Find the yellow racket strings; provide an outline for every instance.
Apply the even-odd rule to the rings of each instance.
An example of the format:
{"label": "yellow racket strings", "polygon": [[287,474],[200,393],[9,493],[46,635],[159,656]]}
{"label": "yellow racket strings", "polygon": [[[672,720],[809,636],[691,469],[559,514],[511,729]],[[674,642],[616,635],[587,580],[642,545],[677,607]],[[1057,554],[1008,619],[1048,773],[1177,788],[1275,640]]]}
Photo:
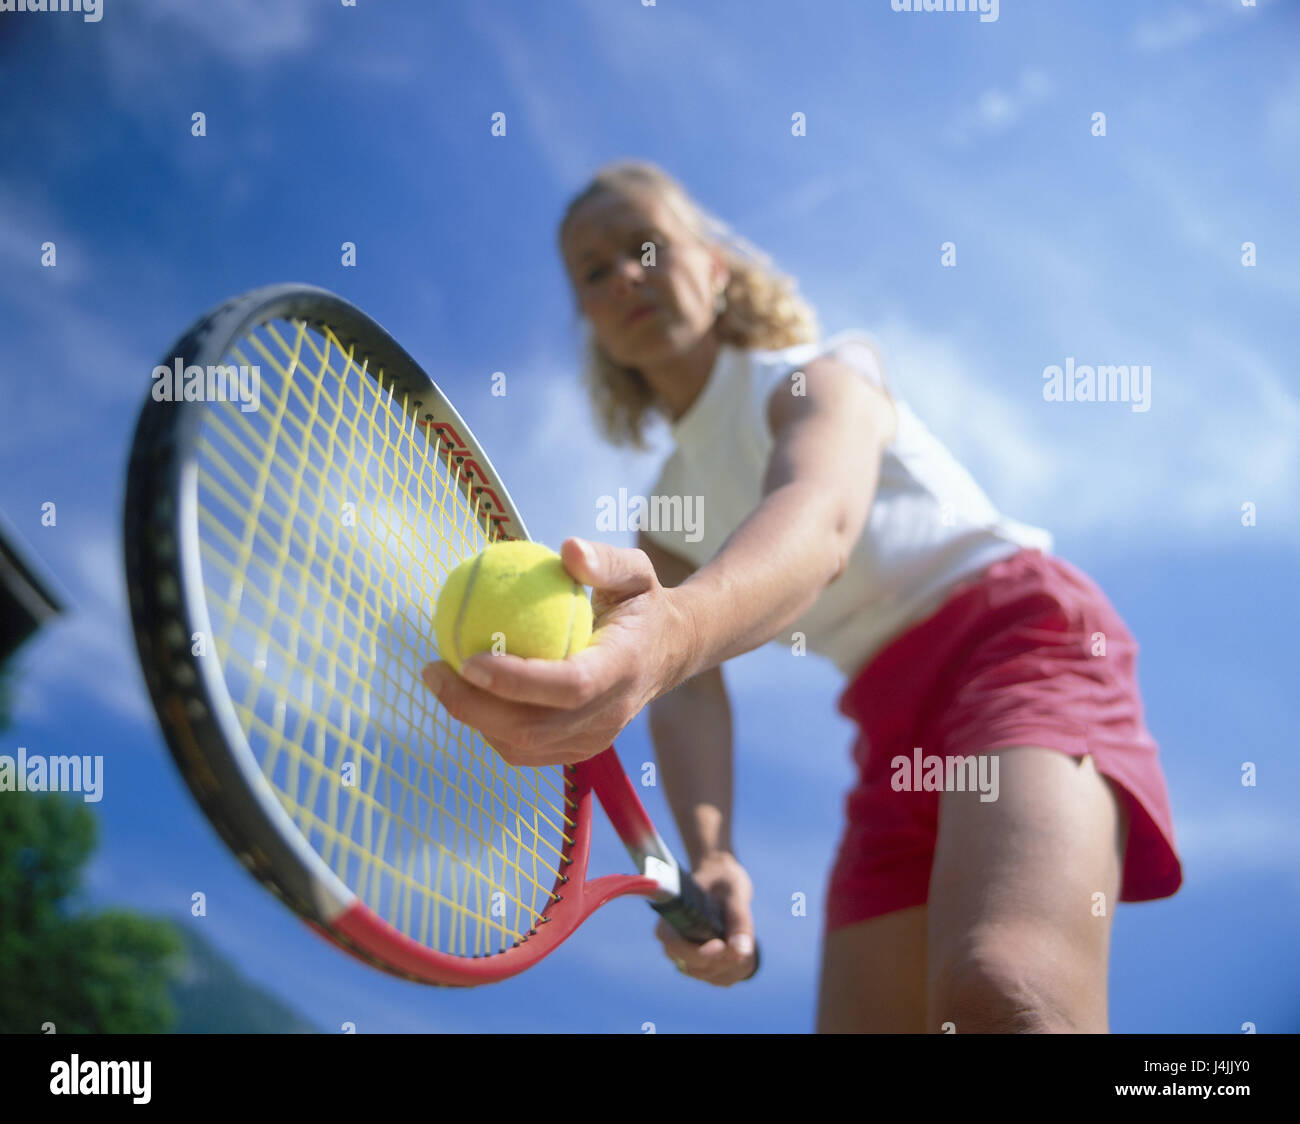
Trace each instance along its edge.
{"label": "yellow racket strings", "polygon": [[207,403],[197,455],[199,547],[214,649],[250,748],[266,781],[307,842],[359,899],[405,935],[431,949],[468,957],[500,951],[526,935],[546,912],[572,825],[562,769],[515,769],[504,762],[476,731],[452,718],[419,680],[419,669],[438,656],[432,621],[437,593],[450,570],[488,544],[491,524],[467,494],[439,436],[420,425],[383,377],[329,332],[286,321],[261,325],[242,339],[226,361],[259,369],[257,409],[233,400]]}

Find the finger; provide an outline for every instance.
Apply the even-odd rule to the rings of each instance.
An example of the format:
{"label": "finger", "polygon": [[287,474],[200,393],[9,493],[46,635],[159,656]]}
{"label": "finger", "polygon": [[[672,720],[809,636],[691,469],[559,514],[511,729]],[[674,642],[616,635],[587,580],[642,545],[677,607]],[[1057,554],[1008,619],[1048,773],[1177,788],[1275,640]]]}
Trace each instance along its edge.
{"label": "finger", "polygon": [[687,941],[687,947],[671,956],[676,961],[682,961],[690,972],[703,978],[725,968],[727,952],[723,942],[716,939],[697,946]]}
{"label": "finger", "polygon": [[725,951],[725,946],[721,939],[715,938],[703,944],[699,944],[684,937],[671,924],[664,920],[660,920],[655,929],[655,935],[662,945],[666,955],[672,958],[683,960],[692,965],[703,966]]}
{"label": "finger", "polygon": [[733,969],[721,968],[717,965],[709,964],[702,965],[690,963],[678,958],[671,958],[677,971],[692,978],[708,983],[720,983],[728,979],[727,971],[736,971]]}
{"label": "finger", "polygon": [[701,966],[697,973],[698,977],[719,986],[728,986],[742,981],[752,975],[755,967],[752,945],[748,952],[741,953],[729,942],[706,964]]}
{"label": "finger", "polygon": [[730,964],[722,964],[709,966],[702,969],[690,970],[684,973],[694,978],[714,986],[728,987],[742,980],[747,973],[742,969]]}
{"label": "finger", "polygon": [[710,957],[701,977],[716,985],[727,986],[747,978],[752,972],[755,944],[753,920],[746,901],[728,892],[719,895],[724,914],[725,942],[715,940],[720,949]]}
{"label": "finger", "polygon": [[616,686],[621,677],[619,654],[612,648],[594,642],[581,651],[563,659],[526,658],[507,654],[478,653],[463,662],[460,675],[481,690],[510,701],[560,709],[576,709],[596,701]]}
{"label": "finger", "polygon": [[609,746],[610,740],[606,734],[589,734],[590,720],[575,731],[570,711],[513,702],[477,688],[440,661],[426,666],[420,674],[425,685],[435,694],[443,708],[451,717],[476,730],[505,763],[513,767],[543,767],[574,764],[597,755]]}
{"label": "finger", "polygon": [[505,699],[476,687],[440,660],[423,668],[420,677],[451,716],[475,729],[491,743],[494,738],[503,744],[515,744],[524,730],[534,737],[546,714],[545,710]]}
{"label": "finger", "polygon": [[597,608],[623,600],[650,589],[656,579],[653,567],[645,553],[640,550],[614,547],[608,544],[576,538],[565,539],[561,547],[561,556],[568,571],[577,580],[593,588],[593,607]]}
{"label": "finger", "polygon": [[754,924],[749,909],[743,904],[729,897],[724,906],[725,914],[726,939],[729,958],[735,963],[745,963],[752,954],[755,946]]}

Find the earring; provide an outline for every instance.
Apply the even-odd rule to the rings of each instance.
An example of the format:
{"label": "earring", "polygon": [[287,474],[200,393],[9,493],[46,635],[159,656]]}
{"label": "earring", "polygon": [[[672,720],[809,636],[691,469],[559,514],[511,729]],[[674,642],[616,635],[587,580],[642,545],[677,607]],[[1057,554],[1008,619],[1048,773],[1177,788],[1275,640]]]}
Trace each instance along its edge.
{"label": "earring", "polygon": [[721,315],[725,312],[727,305],[725,287],[718,289],[715,293],[714,308],[716,315]]}

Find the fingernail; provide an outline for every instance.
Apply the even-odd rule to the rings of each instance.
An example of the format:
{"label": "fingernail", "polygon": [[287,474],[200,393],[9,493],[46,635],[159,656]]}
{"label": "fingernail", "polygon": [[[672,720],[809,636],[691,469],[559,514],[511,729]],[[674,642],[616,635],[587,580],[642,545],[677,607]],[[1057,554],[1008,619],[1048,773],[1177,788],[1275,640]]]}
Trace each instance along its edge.
{"label": "fingernail", "polygon": [[735,936],[731,942],[733,949],[742,955],[749,955],[753,950],[753,939],[747,934],[742,933]]}
{"label": "fingernail", "polygon": [[432,665],[424,671],[424,679],[426,684],[435,695],[440,695],[446,681],[442,669],[435,665]]}
{"label": "fingernail", "polygon": [[584,562],[589,569],[594,567],[596,563],[595,553],[590,544],[586,540],[580,539],[576,539],[577,543]]}
{"label": "fingernail", "polygon": [[470,662],[462,665],[461,676],[473,684],[482,687],[486,687],[490,681],[490,673],[480,664]]}

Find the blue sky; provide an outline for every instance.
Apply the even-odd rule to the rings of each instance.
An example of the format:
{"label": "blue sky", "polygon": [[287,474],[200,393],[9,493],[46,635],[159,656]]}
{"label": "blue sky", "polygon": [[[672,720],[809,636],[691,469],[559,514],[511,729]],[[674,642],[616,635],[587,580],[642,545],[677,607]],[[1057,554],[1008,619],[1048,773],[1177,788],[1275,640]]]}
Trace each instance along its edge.
{"label": "blue sky", "polygon": [[[635,901],[607,906],[544,966],[511,983],[461,994],[406,985],[356,964],[305,929],[229,858],[179,782],[150,714],[127,631],[118,527],[128,438],[158,356],[199,312],[229,295],[272,281],[307,281],[338,291],[377,317],[439,380],[489,449],[537,539],[595,536],[596,496],[647,490],[668,447],[661,431],[651,455],[608,449],[597,438],[577,381],[579,330],[555,248],[555,225],[569,195],[607,159],[652,158],[798,280],[828,332],[858,326],[877,335],[896,388],[1010,516],[1051,529],[1059,552],[1098,580],[1138,636],[1148,721],[1162,747],[1187,883],[1172,900],[1119,907],[1113,945],[1111,1024],[1116,1031],[1300,1031],[1300,847],[1296,667],[1300,398],[1295,362],[1300,250],[1300,8],[1278,1],[1190,0],[1133,6],[1004,1],[996,22],[961,13],[893,13],[887,0],[830,0],[798,10],[771,0],[466,4],[110,1],[99,24],[68,13],[0,16],[3,168],[0,172],[0,506],[74,605],[28,649],[15,722],[0,751],[104,753],[103,845],[90,872],[88,899],[183,915],[195,889],[208,893],[207,934],[245,970],[326,1028],[353,1020],[361,1031],[805,1031],[812,1028],[824,882],[838,834],[853,729],[832,708],[839,680],[833,666],[765,647],[727,665],[736,719],[738,853],[754,875],[765,971],[751,984],[720,992],[680,977],[659,955],[650,911]],[[1042,370],[1066,362],[1150,364],[1152,408],[1043,401]],[[651,757],[644,715],[619,740],[625,763]],[[602,827],[593,866],[610,871],[626,860]],[[793,892],[808,894],[809,917],[789,915]],[[339,265],[342,242],[358,244],[357,268]],[[1258,764],[1258,787],[1241,786],[1242,761]],[[190,114],[207,113],[208,136],[190,136]],[[508,373],[510,393],[492,397],[492,372]],[[663,798],[649,792],[651,815],[670,826]],[[939,266],[945,241],[957,244],[957,268]],[[39,265],[44,242],[57,244],[57,267]],[[44,502],[57,503],[57,526],[40,525]],[[791,136],[793,113],[806,114],[807,136]],[[1257,265],[1242,266],[1242,243],[1257,245]]]}

